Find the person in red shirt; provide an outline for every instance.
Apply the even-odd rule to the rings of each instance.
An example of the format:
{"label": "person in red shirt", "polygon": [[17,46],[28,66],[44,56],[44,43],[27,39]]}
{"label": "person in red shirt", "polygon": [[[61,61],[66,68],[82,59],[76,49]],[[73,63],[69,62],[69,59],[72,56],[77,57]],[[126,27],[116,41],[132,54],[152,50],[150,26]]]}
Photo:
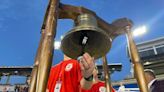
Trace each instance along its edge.
{"label": "person in red shirt", "polygon": [[50,73],[46,92],[79,92],[79,88],[80,86],[85,89],[87,89],[91,88],[93,80],[93,76],[92,72],[93,72],[95,66],[94,59],[95,58],[91,57],[88,53],[85,53],[79,61],[68,58],[70,57],[64,56],[64,61],[52,67]]}
{"label": "person in red shirt", "polygon": [[[106,92],[105,82],[99,80],[98,77],[98,71],[96,66],[93,72],[94,82],[91,88],[92,89],[87,90],[82,88],[80,88],[80,92]],[[111,87],[112,91],[110,92],[115,92],[115,89]]]}

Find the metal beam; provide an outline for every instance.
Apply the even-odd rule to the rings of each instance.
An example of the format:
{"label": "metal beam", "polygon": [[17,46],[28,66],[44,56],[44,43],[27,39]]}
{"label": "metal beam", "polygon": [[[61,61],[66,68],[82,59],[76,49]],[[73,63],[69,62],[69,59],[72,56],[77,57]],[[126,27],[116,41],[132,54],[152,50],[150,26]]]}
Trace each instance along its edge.
{"label": "metal beam", "polygon": [[132,35],[130,29],[131,29],[130,26],[127,26],[126,33],[127,31],[126,35],[128,44],[129,54],[133,64],[134,68],[135,77],[136,77],[139,87],[141,92],[149,92],[148,89],[147,82],[146,81],[143,67],[140,61],[140,58],[138,53],[137,48],[133,40]]}

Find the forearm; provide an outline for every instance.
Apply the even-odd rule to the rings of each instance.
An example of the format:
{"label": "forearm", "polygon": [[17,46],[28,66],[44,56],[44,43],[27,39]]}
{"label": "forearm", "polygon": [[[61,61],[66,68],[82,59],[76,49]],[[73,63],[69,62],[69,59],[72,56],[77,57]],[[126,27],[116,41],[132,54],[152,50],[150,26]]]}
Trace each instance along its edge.
{"label": "forearm", "polygon": [[88,81],[83,78],[82,78],[80,82],[81,88],[86,89],[90,89],[92,87],[93,81]]}
{"label": "forearm", "polygon": [[46,92],[49,92],[48,88],[47,90],[46,88]]}
{"label": "forearm", "polygon": [[86,90],[91,88],[93,83],[93,75],[92,74],[95,67],[94,57],[91,57],[88,53],[84,53],[86,54],[83,54],[82,58],[80,58],[79,62],[80,60],[80,64],[81,72],[83,77],[80,82],[81,88],[86,89]]}

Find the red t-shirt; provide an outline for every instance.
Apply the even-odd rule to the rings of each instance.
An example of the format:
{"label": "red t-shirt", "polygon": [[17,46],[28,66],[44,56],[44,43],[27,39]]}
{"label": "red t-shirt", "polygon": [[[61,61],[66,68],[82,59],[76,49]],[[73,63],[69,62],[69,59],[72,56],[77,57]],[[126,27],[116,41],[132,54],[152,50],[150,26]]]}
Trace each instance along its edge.
{"label": "red t-shirt", "polygon": [[54,89],[56,84],[59,79],[61,80],[61,88],[60,92],[79,92],[80,82],[81,78],[82,78],[80,66],[78,61],[76,60],[65,60],[67,61],[62,61],[61,63],[56,65],[51,68],[50,74],[48,82],[47,88],[49,91],[50,92],[55,92]]}
{"label": "red t-shirt", "polygon": [[[81,88],[81,91],[79,92],[106,92],[105,89],[106,91],[105,84],[106,83],[102,82],[98,81],[100,82],[93,84],[91,89],[87,90],[85,90]],[[115,91],[112,87],[112,92],[116,92]]]}

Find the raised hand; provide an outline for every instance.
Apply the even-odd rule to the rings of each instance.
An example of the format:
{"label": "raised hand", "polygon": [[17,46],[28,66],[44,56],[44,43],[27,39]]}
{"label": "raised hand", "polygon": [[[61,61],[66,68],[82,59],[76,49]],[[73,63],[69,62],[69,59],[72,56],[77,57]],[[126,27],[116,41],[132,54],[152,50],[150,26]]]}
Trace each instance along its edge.
{"label": "raised hand", "polygon": [[92,74],[95,67],[95,64],[94,57],[91,57],[88,53],[84,53],[86,54],[83,54],[82,58],[80,60],[80,65],[83,77],[86,78],[90,77]]}

